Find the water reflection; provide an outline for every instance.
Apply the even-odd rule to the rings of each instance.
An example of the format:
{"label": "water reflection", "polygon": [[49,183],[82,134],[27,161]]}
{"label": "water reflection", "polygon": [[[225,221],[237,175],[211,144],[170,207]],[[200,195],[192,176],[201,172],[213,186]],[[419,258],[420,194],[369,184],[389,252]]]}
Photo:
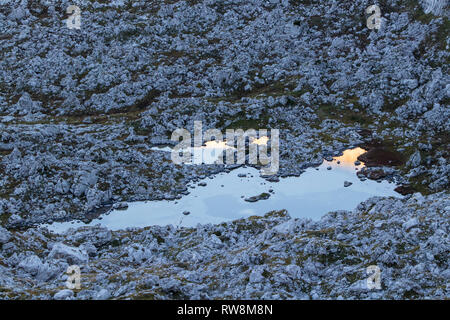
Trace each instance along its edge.
{"label": "water reflection", "polygon": [[356,148],[352,149],[348,149],[344,151],[342,156],[334,157],[330,164],[331,167],[343,167],[348,168],[354,170],[356,166],[358,168],[359,168],[364,166],[364,162],[358,165],[355,165],[355,162],[359,161],[357,159],[358,157],[366,152],[367,151],[359,147]]}
{"label": "water reflection", "polygon": [[[89,225],[101,224],[113,230],[123,229],[129,227],[142,227],[153,225],[195,226],[196,224],[219,223],[253,215],[262,215],[272,210],[287,209],[291,216],[318,219],[329,211],[340,210],[352,210],[361,202],[373,196],[389,196],[402,197],[394,191],[395,185],[386,181],[380,183],[370,180],[362,181],[357,178],[354,161],[364,150],[360,148],[350,150],[346,150],[342,156],[336,157],[331,161],[325,161],[317,168],[309,168],[298,177],[281,178],[279,182],[269,182],[261,178],[257,169],[249,167],[241,167],[228,173],[220,173],[212,179],[203,179],[207,186],[201,187],[192,185],[191,193],[176,201],[151,201],[130,203],[128,209],[124,211],[113,211],[99,219],[92,221]],[[74,223],[54,223],[48,227],[58,233],[72,227],[77,227],[86,225],[80,222]],[[270,199],[249,203],[243,199],[261,194],[270,193]],[[344,188],[344,181],[351,182],[350,186]],[[184,216],[183,211],[189,211],[190,215]]]}
{"label": "water reflection", "polygon": [[258,138],[253,138],[252,141],[253,144],[262,145],[267,145],[268,141],[269,141],[269,138],[267,136],[263,136],[261,137],[257,139]]}
{"label": "water reflection", "polygon": [[[227,140],[222,141],[210,141],[206,142],[204,146],[198,147],[192,147],[180,150],[183,152],[191,152],[193,160],[193,163],[185,163],[188,165],[203,163],[206,164],[215,164],[217,160],[224,155],[224,151],[228,149],[236,150],[236,148],[231,146],[227,145]],[[263,136],[258,139],[253,137],[250,143],[259,145],[267,145],[269,139],[267,136]],[[155,147],[150,149],[157,151],[172,152],[172,148],[165,146],[167,147]]]}
{"label": "water reflection", "polygon": [[357,161],[359,156],[366,152],[367,151],[363,149],[358,147],[359,148],[345,150],[342,155],[343,156],[332,158],[334,159],[333,163],[337,163],[340,162],[340,165],[343,166],[348,167],[352,167],[352,169],[355,165],[355,161]]}
{"label": "water reflection", "polygon": [[228,146],[226,141],[207,141],[204,146],[188,148],[193,155],[193,164],[203,163],[206,164],[213,164],[223,155],[223,151],[227,149],[235,149],[234,147]]}

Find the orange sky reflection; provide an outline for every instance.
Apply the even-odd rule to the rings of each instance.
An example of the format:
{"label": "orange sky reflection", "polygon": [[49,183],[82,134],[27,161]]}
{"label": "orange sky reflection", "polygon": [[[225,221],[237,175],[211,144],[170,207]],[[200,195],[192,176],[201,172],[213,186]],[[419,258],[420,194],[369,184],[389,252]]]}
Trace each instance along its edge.
{"label": "orange sky reflection", "polygon": [[[333,166],[351,167],[351,168],[355,167],[355,164],[354,164],[358,157],[366,152],[367,151],[359,147],[352,149],[350,149],[343,151],[343,155],[338,157],[334,157],[332,163],[329,163]],[[337,163],[339,160],[340,164]],[[364,165],[364,163],[361,164]]]}

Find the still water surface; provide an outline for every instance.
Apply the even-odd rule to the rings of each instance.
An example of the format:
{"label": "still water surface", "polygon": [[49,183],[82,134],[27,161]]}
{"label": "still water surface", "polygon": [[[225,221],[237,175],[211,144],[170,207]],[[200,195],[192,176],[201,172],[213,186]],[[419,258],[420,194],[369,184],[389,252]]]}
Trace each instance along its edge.
{"label": "still water surface", "polygon": [[[331,161],[324,161],[318,168],[309,168],[298,177],[281,178],[279,182],[268,182],[259,176],[259,170],[249,167],[241,167],[227,173],[219,173],[211,179],[207,178],[189,187],[190,194],[185,196],[178,200],[170,200],[147,201],[130,203],[127,210],[114,210],[98,219],[93,220],[88,224],[81,222],[73,222],[55,223],[45,226],[57,232],[62,232],[71,227],[76,227],[99,224],[113,230],[123,229],[129,227],[142,227],[154,225],[194,226],[198,224],[220,223],[254,215],[262,215],[273,210],[287,209],[291,217],[304,217],[314,219],[320,219],[325,213],[336,210],[352,210],[361,202],[373,196],[387,196],[402,197],[394,191],[396,184],[385,181],[379,182],[371,180],[361,181],[355,173],[365,165],[363,163],[355,165],[358,156],[366,151],[359,148],[344,151],[342,156],[336,157]],[[244,200],[263,193],[271,194],[268,199],[255,202],[249,202]],[[344,188],[344,181],[353,183],[349,186]],[[206,182],[206,186],[197,186],[202,182]],[[183,215],[187,210],[190,215]]]}

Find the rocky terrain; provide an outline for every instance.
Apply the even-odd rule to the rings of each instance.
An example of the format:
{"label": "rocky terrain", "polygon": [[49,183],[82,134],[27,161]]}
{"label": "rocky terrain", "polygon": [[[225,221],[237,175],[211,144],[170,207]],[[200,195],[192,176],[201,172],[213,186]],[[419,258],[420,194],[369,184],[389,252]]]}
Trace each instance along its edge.
{"label": "rocky terrain", "polygon": [[[112,232],[103,228],[88,228],[72,229],[61,235],[52,234],[45,229],[30,229],[24,232],[1,230],[0,273],[0,299],[49,299],[54,298],[101,299],[315,299],[441,299],[449,297],[450,289],[449,248],[450,244],[449,231],[450,197],[442,192],[425,197],[417,193],[404,200],[374,198],[362,203],[352,212],[345,211],[331,212],[318,221],[303,219],[291,219],[285,211],[267,213],[264,217],[253,217],[219,225],[201,225],[195,228],[153,227]],[[71,291],[65,287],[67,266],[77,264],[81,269],[81,289]],[[381,273],[381,290],[368,290],[366,268],[370,265],[379,266]]]}
{"label": "rocky terrain", "polygon": [[[321,1],[280,0],[102,1],[0,0],[0,239],[0,297],[5,298],[321,298],[449,298],[449,133],[450,129],[449,22],[447,1],[385,0],[372,2],[364,0]],[[184,166],[172,164],[169,154],[151,148],[171,144],[170,136],[177,127],[192,130],[194,120],[203,122],[203,128],[280,129],[280,176],[299,175],[302,170],[355,145],[367,149],[365,175],[373,179],[394,179],[410,195],[403,199],[370,199],[351,212],[328,213],[320,222],[293,220],[285,213],[279,212],[222,225],[182,229],[160,227],[112,232],[105,229],[88,228],[57,235],[38,227],[41,223],[91,218],[106,206],[125,201],[174,199],[186,191],[187,182],[233,168],[215,165]],[[64,291],[64,273],[70,263],[82,266],[82,290]],[[363,285],[367,265],[378,265],[382,272],[382,289],[368,292]],[[366,8],[375,3],[381,8],[382,22],[380,30],[368,30]],[[72,3],[81,7],[81,29],[68,29],[66,8]]]}

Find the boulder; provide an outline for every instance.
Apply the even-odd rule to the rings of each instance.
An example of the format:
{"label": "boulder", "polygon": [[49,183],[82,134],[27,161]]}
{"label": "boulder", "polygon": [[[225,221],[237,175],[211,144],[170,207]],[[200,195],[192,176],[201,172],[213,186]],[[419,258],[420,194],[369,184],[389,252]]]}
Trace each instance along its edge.
{"label": "boulder", "polygon": [[6,243],[10,240],[11,236],[11,233],[7,230],[4,228],[0,226],[0,244],[2,244]]}
{"label": "boulder", "polygon": [[56,293],[53,298],[56,300],[66,300],[72,297],[73,297],[74,294],[72,290],[66,289],[65,289]]}
{"label": "boulder", "polygon": [[54,259],[61,259],[65,260],[70,264],[74,264],[78,265],[87,263],[89,259],[88,253],[84,250],[77,248],[68,246],[61,243],[56,243],[53,247],[48,257]]}

